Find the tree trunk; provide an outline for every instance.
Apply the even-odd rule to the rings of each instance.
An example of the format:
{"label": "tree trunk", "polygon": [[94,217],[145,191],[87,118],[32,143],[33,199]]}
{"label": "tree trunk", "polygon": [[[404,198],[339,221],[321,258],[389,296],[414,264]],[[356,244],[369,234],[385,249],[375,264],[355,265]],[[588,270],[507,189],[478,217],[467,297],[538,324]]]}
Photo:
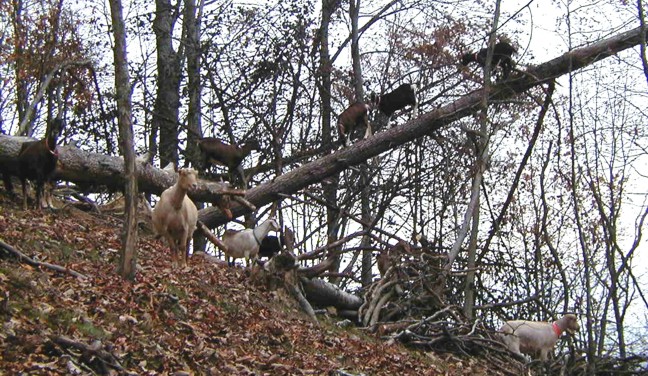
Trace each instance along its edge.
{"label": "tree trunk", "polygon": [[110,0],[111,11],[115,44],[114,49],[115,71],[115,79],[118,116],[120,152],[124,155],[124,172],[123,176],[125,180],[125,219],[122,236],[122,248],[120,253],[119,270],[120,275],[126,279],[132,280],[135,278],[136,266],[137,228],[137,209],[138,189],[131,115],[131,92],[130,88],[126,47],[126,35],[122,12],[121,0]]}
{"label": "tree trunk", "polygon": [[[473,184],[474,195],[473,196],[476,201],[471,215],[472,221],[467,260],[467,272],[464,290],[464,314],[472,320],[475,295],[474,286],[476,262],[477,242],[479,229],[480,207],[480,189],[483,178],[483,174],[486,170],[489,164],[490,156],[489,146],[490,134],[488,127],[488,108],[489,104],[487,92],[491,85],[491,69],[493,53],[498,25],[501,1],[496,0],[494,18],[489,38],[487,55],[484,70],[484,83],[485,91],[482,99],[480,117],[480,127],[479,136],[475,141],[475,174]],[[456,241],[455,246],[460,246],[464,239]],[[466,227],[468,224],[468,218],[466,218]]]}
{"label": "tree trunk", "polygon": [[[322,0],[322,16],[319,34],[320,61],[319,74],[321,78],[321,82],[318,86],[321,103],[322,125],[322,146],[333,144],[333,140],[331,122],[332,111],[331,104],[331,73],[332,63],[330,59],[329,46],[329,27],[332,15],[339,4],[339,0]],[[338,239],[340,226],[339,211],[337,208],[337,194],[339,182],[339,176],[337,173],[331,176],[330,183],[323,186],[324,195],[327,205],[326,209],[327,227],[327,243],[330,244],[334,242]],[[334,273],[339,270],[340,262],[339,247],[334,247],[329,250],[329,255],[335,258],[330,271]]]}
{"label": "tree trunk", "polygon": [[[372,262],[372,253],[370,249],[372,242],[369,232],[370,228],[366,225],[372,222],[371,203],[371,191],[370,187],[372,180],[369,173],[367,164],[363,163],[360,167],[362,189],[360,193],[361,197],[361,216],[364,223],[363,228],[366,234],[362,237],[361,244],[362,251],[361,268],[361,282],[364,287],[369,286],[372,281],[372,272],[371,268]],[[359,38],[359,18],[360,0],[350,0],[349,14],[351,22],[351,53],[353,66],[354,82],[354,88],[356,97],[356,101],[364,102],[363,79],[360,55]]]}
{"label": "tree trunk", "polygon": [[[187,65],[188,93],[189,99],[187,119],[187,135],[186,158],[195,168],[203,168],[201,161],[201,157],[197,142],[199,138],[203,135],[201,123],[201,96],[202,86],[200,76],[200,23],[201,21],[199,16],[201,12],[196,8],[195,0],[185,0],[184,17],[184,37],[187,60]],[[206,238],[199,232],[195,232],[193,238],[193,251],[204,251],[206,244]],[[198,209],[204,208],[204,203],[200,202],[195,202]]]}
{"label": "tree trunk", "polygon": [[159,127],[159,149],[160,163],[162,167],[172,162],[177,166],[178,160],[179,128],[178,113],[180,105],[179,87],[180,83],[181,59],[173,47],[173,30],[177,17],[175,10],[169,0],[156,0],[156,17],[153,24],[153,28],[156,36],[157,58],[158,75],[157,80],[157,92],[153,117],[153,123]]}
{"label": "tree trunk", "polygon": [[[24,122],[29,104],[28,99],[28,95],[27,80],[23,79],[24,73],[24,46],[26,35],[25,25],[23,23],[22,12],[23,14],[23,0],[13,2],[12,24],[14,36],[13,40],[14,46],[14,56],[16,56],[14,67],[14,72],[16,83],[16,104],[18,115],[19,124]],[[17,135],[26,136],[31,136],[33,132],[32,126],[32,122],[28,120],[29,128],[21,134],[19,129]]]}

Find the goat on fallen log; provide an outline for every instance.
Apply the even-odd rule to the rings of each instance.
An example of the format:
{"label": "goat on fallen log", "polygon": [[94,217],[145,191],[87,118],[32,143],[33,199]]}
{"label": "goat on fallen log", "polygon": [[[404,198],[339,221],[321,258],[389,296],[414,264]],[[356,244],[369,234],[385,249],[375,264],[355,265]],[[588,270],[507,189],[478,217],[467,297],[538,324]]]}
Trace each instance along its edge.
{"label": "goat on fallen log", "polygon": [[366,129],[364,138],[368,138],[372,133],[371,127],[368,118],[368,113],[371,109],[370,105],[360,102],[356,102],[346,109],[339,115],[337,125],[341,141],[346,148],[350,145],[350,139],[351,135],[356,128],[364,126]]}
{"label": "goat on fallen log", "polygon": [[[492,62],[491,62],[493,69],[500,67],[502,74],[502,79],[507,79],[513,67],[512,55],[516,52],[515,48],[505,41],[502,41],[495,44],[493,51]],[[466,66],[472,62],[476,62],[481,67],[485,67],[488,49],[483,47],[479,52],[473,53],[467,53],[462,56],[461,61],[462,65]]]}
{"label": "goat on fallen log", "polygon": [[[22,144],[18,157],[18,174],[22,184],[23,200],[23,209],[27,209],[27,180],[33,180],[36,184],[36,205],[39,210],[43,207],[44,188],[46,183],[49,183],[54,173],[58,159],[57,142],[64,126],[64,122],[60,116],[48,122],[44,138],[37,141],[28,141]],[[11,187],[11,182],[6,187],[8,191]],[[50,206],[49,202],[45,205]]]}
{"label": "goat on fallen log", "polygon": [[372,93],[371,97],[371,101],[374,107],[375,107],[388,118],[391,119],[391,117],[395,112],[404,108],[409,105],[412,106],[412,115],[416,117],[418,104],[416,87],[412,84],[402,84],[393,91],[383,95],[377,96]]}
{"label": "goat on fallen log", "polygon": [[198,217],[198,212],[196,207],[192,200],[187,196],[187,191],[191,189],[195,189],[197,185],[197,174],[195,170],[188,168],[178,170],[178,178],[177,182],[162,193],[159,201],[153,210],[152,215],[152,221],[155,229],[158,235],[165,237],[171,250],[173,264],[175,267],[179,258],[182,265],[186,265],[189,247],[189,243],[195,230]]}
{"label": "goat on fallen log", "polygon": [[203,157],[204,165],[215,164],[226,166],[231,180],[234,172],[238,173],[242,181],[244,188],[247,183],[242,166],[242,162],[253,150],[260,151],[260,143],[256,140],[251,140],[244,143],[241,147],[224,143],[220,139],[212,137],[205,137],[198,140],[198,145]]}

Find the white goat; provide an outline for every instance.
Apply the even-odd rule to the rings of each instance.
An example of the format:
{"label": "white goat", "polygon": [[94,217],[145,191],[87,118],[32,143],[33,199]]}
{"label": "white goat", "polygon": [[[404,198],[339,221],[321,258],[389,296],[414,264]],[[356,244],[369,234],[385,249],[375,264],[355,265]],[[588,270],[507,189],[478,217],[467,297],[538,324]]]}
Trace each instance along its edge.
{"label": "white goat", "polygon": [[190,169],[180,169],[178,172],[178,181],[172,186],[164,191],[160,196],[160,200],[155,207],[152,213],[152,221],[158,235],[164,236],[168,241],[171,251],[173,264],[176,265],[179,256],[181,264],[186,265],[189,243],[196,227],[198,212],[196,206],[186,194],[189,189],[194,189],[197,185],[197,174],[195,170]]}
{"label": "white goat", "polygon": [[[279,231],[280,227],[274,218],[270,218],[254,229],[246,229],[241,231],[227,230],[222,238],[223,243],[227,246],[226,254],[228,265],[233,266],[235,259],[245,257],[247,266],[249,259],[255,259],[258,257],[259,249],[263,240],[270,231]],[[233,259],[230,263],[230,257]]]}
{"label": "white goat", "polygon": [[555,345],[562,333],[566,331],[572,334],[579,330],[579,324],[576,315],[572,314],[567,314],[553,323],[522,320],[514,320],[505,322],[500,330],[503,341],[510,351],[519,355],[525,354],[533,356],[539,352],[541,360],[547,360],[549,352],[552,352]]}

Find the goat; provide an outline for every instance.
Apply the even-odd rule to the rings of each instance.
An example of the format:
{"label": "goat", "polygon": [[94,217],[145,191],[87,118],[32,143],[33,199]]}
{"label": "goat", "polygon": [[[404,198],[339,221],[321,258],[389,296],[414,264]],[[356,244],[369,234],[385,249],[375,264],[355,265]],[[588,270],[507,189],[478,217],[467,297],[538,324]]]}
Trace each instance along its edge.
{"label": "goat", "polygon": [[18,157],[18,174],[22,184],[23,200],[23,209],[27,209],[27,187],[26,183],[27,179],[36,181],[36,204],[38,209],[42,208],[43,204],[44,188],[45,184],[49,182],[53,175],[58,161],[57,140],[61,133],[64,126],[64,122],[59,116],[48,122],[44,138],[37,141],[27,141],[22,144]]}
{"label": "goat", "polygon": [[416,93],[417,94],[415,85],[409,84],[403,84],[391,92],[383,95],[377,96],[372,93],[371,97],[371,101],[374,107],[377,107],[383,114],[389,118],[397,111],[404,108],[408,105],[412,105],[412,114],[416,116],[418,104]]}
{"label": "goat", "polygon": [[506,321],[500,329],[503,341],[510,351],[521,356],[523,354],[534,355],[539,352],[541,360],[547,360],[549,354],[564,331],[573,334],[579,330],[579,325],[576,315],[572,314],[567,314],[553,323],[521,320]]}
{"label": "goat", "polygon": [[153,210],[152,215],[152,221],[155,229],[158,235],[165,237],[171,250],[173,264],[175,265],[179,256],[181,264],[186,265],[188,254],[189,243],[196,228],[198,213],[196,206],[193,202],[186,194],[189,189],[194,189],[197,185],[197,172],[190,168],[186,168],[178,170],[178,179],[176,183],[162,192],[159,201]]}
{"label": "goat", "polygon": [[280,237],[272,235],[268,235],[264,237],[260,245],[259,252],[259,257],[264,257],[271,258],[282,250],[283,246],[285,243],[283,234],[280,234]]}
{"label": "goat", "polygon": [[394,264],[398,265],[401,259],[405,255],[411,255],[412,253],[411,245],[401,239],[399,242],[386,248],[381,249],[377,258],[377,265],[381,278],[385,277],[385,275],[390,267],[394,265]]}
{"label": "goat", "polygon": [[[492,68],[500,67],[502,71],[502,79],[507,79],[513,67],[512,56],[517,50],[507,42],[502,41],[495,44],[492,59]],[[487,53],[487,48],[483,48],[479,52],[462,54],[461,63],[465,66],[472,62],[476,62],[479,66],[484,67],[486,63]]]}
{"label": "goat", "polygon": [[368,138],[372,133],[370,124],[368,120],[368,113],[371,109],[370,105],[359,102],[356,102],[346,109],[339,115],[337,125],[341,141],[347,148],[350,143],[350,137],[355,128],[361,126],[365,126],[366,130],[364,138]]}
{"label": "goat", "polygon": [[[254,229],[246,229],[239,231],[231,230],[227,230],[221,239],[228,249],[225,252],[229,266],[233,266],[236,258],[245,258],[248,265],[251,258],[255,260],[258,256],[262,241],[270,231],[279,231],[280,227],[274,218],[270,218]],[[232,260],[230,263],[230,256]]]}
{"label": "goat", "polygon": [[244,186],[247,185],[241,163],[253,150],[260,151],[260,146],[258,140],[249,140],[240,147],[224,143],[220,139],[212,137],[206,137],[198,140],[198,145],[203,157],[203,162],[206,166],[209,164],[218,164],[228,167],[231,181],[231,176],[235,170],[241,178]]}

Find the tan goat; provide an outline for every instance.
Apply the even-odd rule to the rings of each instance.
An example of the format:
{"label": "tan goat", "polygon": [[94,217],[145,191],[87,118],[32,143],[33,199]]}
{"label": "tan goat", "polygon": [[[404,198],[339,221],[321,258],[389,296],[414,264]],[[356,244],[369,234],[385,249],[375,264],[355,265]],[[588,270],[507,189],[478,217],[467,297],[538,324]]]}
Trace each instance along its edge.
{"label": "tan goat", "polygon": [[189,189],[194,189],[197,185],[197,174],[195,170],[190,169],[180,169],[178,172],[178,180],[174,185],[167,189],[161,194],[160,199],[153,211],[152,216],[152,221],[157,233],[167,239],[171,250],[173,264],[176,265],[179,257],[181,264],[186,265],[189,243],[196,227],[198,212],[196,206],[186,194]]}
{"label": "tan goat", "polygon": [[505,322],[500,330],[503,341],[511,352],[521,355],[524,354],[534,356],[540,353],[540,359],[544,360],[548,360],[548,355],[553,349],[557,341],[565,330],[572,335],[579,330],[579,324],[576,315],[572,314],[567,314],[553,323],[523,320],[514,320]]}

